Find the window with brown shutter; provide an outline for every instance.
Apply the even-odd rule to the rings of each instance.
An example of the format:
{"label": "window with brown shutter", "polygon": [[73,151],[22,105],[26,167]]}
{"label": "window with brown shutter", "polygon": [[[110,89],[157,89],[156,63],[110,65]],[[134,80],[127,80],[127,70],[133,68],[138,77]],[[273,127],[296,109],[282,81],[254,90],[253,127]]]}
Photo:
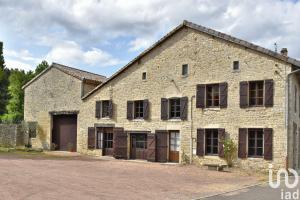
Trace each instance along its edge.
{"label": "window with brown shutter", "polygon": [[268,107],[272,107],[274,103],[274,81],[271,79],[267,80],[265,80],[265,106]]}
{"label": "window with brown shutter", "polygon": [[262,157],[263,155],[263,129],[254,129],[250,128],[252,129],[248,129],[248,157]]}
{"label": "window with brown shutter", "polygon": [[113,116],[113,104],[112,100],[109,100],[109,110],[108,114],[109,118],[112,118]]}
{"label": "window with brown shutter", "polygon": [[169,115],[170,117],[168,118],[173,119],[180,118],[180,98],[173,98],[169,99]]}
{"label": "window with brown shutter", "polygon": [[139,101],[135,101],[133,102],[134,106],[134,119],[143,119],[144,117],[144,101],[142,100],[137,100]]}
{"label": "window with brown shutter", "polygon": [[180,100],[180,116],[181,120],[187,120],[188,104],[188,97],[182,97]]}
{"label": "window with brown shutter", "polygon": [[132,120],[133,118],[133,101],[127,101],[127,118],[128,120]]}
{"label": "window with brown shutter", "polygon": [[205,155],[218,155],[218,148],[219,140],[218,133],[218,129],[205,129]]}
{"label": "window with brown shutter", "polygon": [[204,108],[205,106],[205,85],[203,84],[199,84],[197,85],[196,98],[196,108]]}
{"label": "window with brown shutter", "polygon": [[204,137],[205,133],[204,129],[197,129],[197,145],[196,154],[199,156],[204,156]]}
{"label": "window with brown shutter", "polygon": [[95,135],[95,128],[93,127],[88,127],[88,149],[94,149],[96,144]]}
{"label": "window with brown shutter", "polygon": [[219,84],[212,84],[210,85],[206,85],[206,107],[219,107],[220,99],[220,97]]}
{"label": "window with brown shutter", "polygon": [[219,139],[218,137],[219,141],[218,139],[219,142],[218,147],[219,145],[218,149],[218,153],[220,157],[224,157],[224,147],[225,133],[225,129],[221,128],[219,129],[218,130],[218,135]]}
{"label": "window with brown shutter", "polygon": [[238,157],[241,158],[246,158],[247,156],[247,128],[239,128],[239,132],[238,145]]}
{"label": "window with brown shutter", "polygon": [[162,98],[161,101],[161,119],[163,120],[167,120],[168,118],[168,99],[164,98]]}
{"label": "window with brown shutter", "polygon": [[101,101],[96,101],[95,108],[95,117],[99,119],[101,116]]}
{"label": "window with brown shutter", "polygon": [[102,118],[109,117],[109,101],[108,100],[104,100],[103,102],[102,100],[102,107],[101,105],[102,109],[101,108],[102,111],[102,115],[101,113]]}
{"label": "window with brown shutter", "polygon": [[240,106],[241,108],[245,108],[248,107],[248,83],[247,81],[244,81],[240,82]]}
{"label": "window with brown shutter", "polygon": [[147,120],[148,118],[149,120],[149,101],[150,100],[147,99],[143,100],[144,111],[143,115],[143,119]]}
{"label": "window with brown shutter", "polygon": [[228,91],[228,83],[226,82],[222,82],[224,83],[220,83],[220,108],[225,108],[227,107]]}
{"label": "window with brown shutter", "polygon": [[264,131],[264,159],[268,160],[272,160],[273,156],[271,155],[273,155],[272,150],[273,152],[273,135],[272,131],[273,132],[271,128],[265,128]]}

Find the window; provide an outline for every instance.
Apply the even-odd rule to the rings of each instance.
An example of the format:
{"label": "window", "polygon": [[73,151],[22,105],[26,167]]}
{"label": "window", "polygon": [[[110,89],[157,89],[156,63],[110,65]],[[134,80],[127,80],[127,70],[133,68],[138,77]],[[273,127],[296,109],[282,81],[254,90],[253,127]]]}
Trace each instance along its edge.
{"label": "window", "polygon": [[102,101],[102,117],[109,117],[109,101]]}
{"label": "window", "polygon": [[170,150],[173,151],[180,151],[180,133],[178,132],[171,132],[170,135]]}
{"label": "window", "polygon": [[262,157],[263,155],[263,129],[248,129],[248,156],[251,157]]}
{"label": "window", "polygon": [[174,98],[169,100],[170,104],[169,103],[170,109],[170,118],[180,118],[180,98]]}
{"label": "window", "polygon": [[137,119],[142,118],[144,117],[143,113],[144,115],[144,110],[143,101],[141,100],[137,101],[135,101],[134,104],[134,118]]}
{"label": "window", "polygon": [[239,70],[239,61],[234,61],[233,64],[233,70]]}
{"label": "window", "polygon": [[132,143],[132,148],[147,149],[147,135],[145,134],[136,134],[132,137],[135,137],[135,142]]}
{"label": "window", "polygon": [[256,81],[254,82],[249,82],[249,105],[252,106],[262,106],[264,102],[263,103],[264,97],[263,98],[264,88],[264,81]]}
{"label": "window", "polygon": [[206,147],[206,152],[205,150],[206,155],[214,155],[218,154],[218,129],[205,129]]}
{"label": "window", "polygon": [[96,144],[97,142],[97,147],[98,149],[102,149],[103,139],[103,133],[99,131],[97,131],[97,140]]}
{"label": "window", "polygon": [[144,72],[142,74],[142,80],[146,80],[147,78],[147,74],[148,73]]}
{"label": "window", "polygon": [[188,64],[184,64],[183,66],[182,64],[182,76],[187,76],[188,74]]}
{"label": "window", "polygon": [[206,107],[218,107],[219,105],[220,96],[219,93],[219,84],[214,84],[212,85],[207,85],[206,88]]}
{"label": "window", "polygon": [[106,148],[113,148],[113,133],[104,133],[103,147]]}

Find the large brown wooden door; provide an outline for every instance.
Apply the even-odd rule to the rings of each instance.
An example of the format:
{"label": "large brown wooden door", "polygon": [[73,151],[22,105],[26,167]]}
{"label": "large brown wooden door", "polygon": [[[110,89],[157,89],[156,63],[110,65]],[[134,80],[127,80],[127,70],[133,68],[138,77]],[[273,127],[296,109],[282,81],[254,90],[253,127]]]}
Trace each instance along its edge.
{"label": "large brown wooden door", "polygon": [[179,162],[179,158],[180,144],[180,135],[179,131],[170,131],[169,142],[169,148],[170,146],[169,151],[170,149],[169,154],[169,161],[172,162]]}
{"label": "large brown wooden door", "polygon": [[52,142],[56,147],[55,151],[56,150],[69,151],[76,151],[77,141],[77,115],[54,115],[53,118]]}
{"label": "large brown wooden door", "polygon": [[98,127],[97,130],[97,147],[98,149],[102,149],[102,155],[111,156],[113,156],[113,128],[111,127]]}
{"label": "large brown wooden door", "polygon": [[168,133],[167,131],[159,130],[161,131],[156,131],[156,158],[157,162],[167,162],[168,160]]}
{"label": "large brown wooden door", "polygon": [[130,158],[133,159],[147,159],[147,134],[141,133],[137,133],[139,134],[131,134],[131,145]]}
{"label": "large brown wooden door", "polygon": [[125,133],[123,128],[119,128],[115,127],[117,128],[113,128],[113,156],[118,159],[120,158],[127,159],[127,133]]}

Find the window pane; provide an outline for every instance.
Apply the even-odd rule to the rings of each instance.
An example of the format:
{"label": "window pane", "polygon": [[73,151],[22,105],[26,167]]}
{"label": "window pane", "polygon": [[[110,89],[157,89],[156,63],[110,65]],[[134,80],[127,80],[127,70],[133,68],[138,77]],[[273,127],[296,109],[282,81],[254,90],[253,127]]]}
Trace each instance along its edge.
{"label": "window pane", "polygon": [[262,156],[263,154],[263,148],[257,148],[257,156]]}
{"label": "window pane", "polygon": [[255,148],[248,148],[248,155],[250,156],[254,156],[255,152]]}

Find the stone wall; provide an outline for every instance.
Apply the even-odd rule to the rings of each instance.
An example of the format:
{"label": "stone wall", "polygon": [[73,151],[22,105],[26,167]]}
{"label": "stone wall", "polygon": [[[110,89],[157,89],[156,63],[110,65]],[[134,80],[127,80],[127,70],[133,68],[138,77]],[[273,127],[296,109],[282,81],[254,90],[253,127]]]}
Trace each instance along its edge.
{"label": "stone wall", "polygon": [[[78,118],[78,151],[84,153],[100,153],[87,150],[87,135],[88,127],[92,127],[96,123],[113,123],[117,127],[122,127],[126,130],[138,130],[155,132],[155,130],[179,130],[181,135],[181,147],[180,156],[183,152],[188,156],[192,153],[194,161],[199,163],[212,162],[224,162],[217,156],[205,156],[200,158],[191,152],[191,148],[195,149],[196,145],[195,141],[197,128],[225,128],[227,136],[238,142],[238,128],[273,128],[273,161],[267,161],[262,158],[238,159],[239,166],[249,169],[266,169],[271,162],[275,168],[285,167],[287,140],[287,131],[285,125],[285,82],[284,78],[291,70],[291,66],[284,62],[257,52],[193,30],[188,28],[183,28],[131,66],[124,72],[111,81],[85,100],[81,106]],[[239,82],[244,81],[263,80],[274,79],[274,106],[269,108],[263,107],[256,107],[241,109],[239,105]],[[214,108],[200,109],[195,106],[196,84],[220,83],[221,82],[228,82],[228,108]],[[188,107],[188,120],[184,121],[178,120],[161,121],[161,98],[180,97],[187,96],[189,100]],[[126,120],[127,100],[141,100],[149,98],[150,106],[150,115],[149,120]],[[95,101],[100,100],[107,100],[112,99],[114,107],[113,119],[95,119]],[[182,64],[189,64],[189,76],[181,76]],[[237,59],[241,65],[238,71],[233,70],[232,65]],[[147,80],[142,80],[142,72],[147,72]],[[189,142],[194,138],[192,148]]]}
{"label": "stone wall", "polygon": [[9,147],[24,146],[25,143],[24,139],[24,133],[23,128],[21,124],[0,124],[0,146],[5,147]]}

